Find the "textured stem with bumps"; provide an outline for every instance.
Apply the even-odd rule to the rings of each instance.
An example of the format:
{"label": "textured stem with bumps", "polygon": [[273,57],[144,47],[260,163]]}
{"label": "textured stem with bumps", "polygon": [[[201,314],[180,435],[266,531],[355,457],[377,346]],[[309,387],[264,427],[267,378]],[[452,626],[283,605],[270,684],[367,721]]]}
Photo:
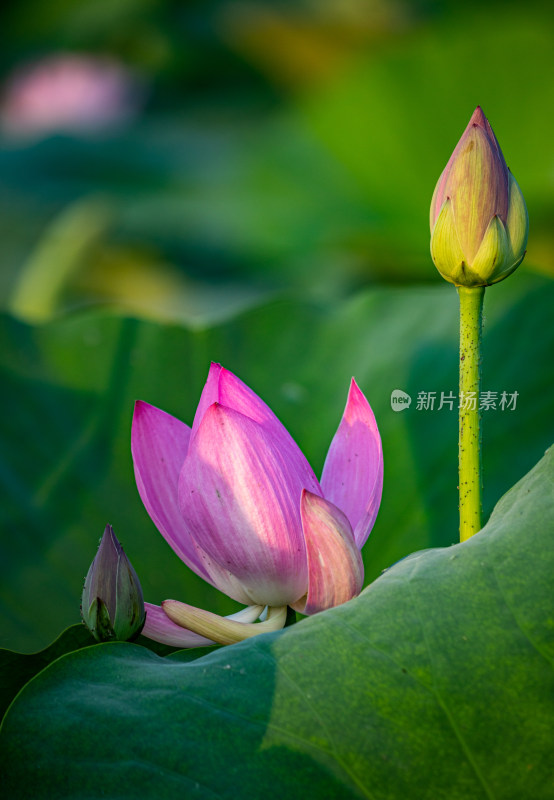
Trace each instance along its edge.
{"label": "textured stem with bumps", "polygon": [[480,398],[482,311],[485,288],[457,286],[460,302],[460,362],[459,385],[460,396],[459,409],[459,489],[460,541],[465,541],[481,529],[482,488],[481,463]]}

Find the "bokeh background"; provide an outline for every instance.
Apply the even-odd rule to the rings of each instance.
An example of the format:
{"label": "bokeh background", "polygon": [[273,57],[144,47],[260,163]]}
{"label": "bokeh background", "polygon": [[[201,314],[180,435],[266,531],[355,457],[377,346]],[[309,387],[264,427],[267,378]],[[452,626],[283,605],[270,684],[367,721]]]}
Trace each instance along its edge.
{"label": "bokeh background", "polygon": [[[190,573],[171,552],[145,513],[134,484],[129,444],[133,401],[140,397],[190,422],[211,360],[220,360],[262,395],[292,432],[318,473],[343,409],[350,375],[355,375],[377,414],[385,452],[385,486],[381,512],[364,553],[367,583],[398,559],[420,548],[451,545],[457,538],[456,412],[437,405],[441,392],[457,392],[457,300],[454,288],[442,282],[429,257],[428,208],[435,183],[477,103],[483,107],[526,198],[531,222],[528,255],[514,277],[486,291],[483,389],[518,393],[516,408],[484,413],[485,513],[541,456],[553,437],[553,349],[554,15],[548,3],[376,0],[333,0],[180,2],[167,0],[23,0],[4,3],[0,12],[0,371],[2,406],[0,421],[0,645],[28,651],[42,647],[78,618],[81,585],[106,521],[111,523],[139,573],[147,599],[157,602],[171,596],[224,613],[236,607]],[[394,388],[412,395],[411,408],[395,414],[389,400]],[[438,392],[435,410],[418,410],[416,397],[419,392]]]}

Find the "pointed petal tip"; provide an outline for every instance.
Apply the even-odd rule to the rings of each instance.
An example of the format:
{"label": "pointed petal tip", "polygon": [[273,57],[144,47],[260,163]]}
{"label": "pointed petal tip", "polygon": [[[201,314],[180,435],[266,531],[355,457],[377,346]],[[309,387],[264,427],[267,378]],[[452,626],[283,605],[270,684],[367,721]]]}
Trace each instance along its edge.
{"label": "pointed petal tip", "polygon": [[374,413],[365,395],[353,377],[349,389],[347,401],[344,413],[344,418],[349,421],[362,418],[372,428],[377,430],[377,426]]}
{"label": "pointed petal tip", "polygon": [[308,505],[315,503],[320,496],[316,494],[305,488],[303,488],[301,494],[301,506]]}
{"label": "pointed petal tip", "polygon": [[474,111],[470,120],[470,124],[483,126],[487,123],[487,119],[480,105],[477,105]]}
{"label": "pointed petal tip", "polygon": [[348,397],[347,402],[347,408],[349,403],[354,403],[363,405],[371,410],[369,403],[363,392],[356,381],[354,377],[352,377],[349,389]]}
{"label": "pointed petal tip", "polygon": [[160,414],[164,414],[167,412],[164,412],[152,405],[142,400],[136,400],[134,405],[131,428],[131,445],[133,450],[134,442],[140,429],[149,424],[150,420],[154,419],[156,412]]}
{"label": "pointed petal tip", "polygon": [[325,462],[321,482],[324,497],[344,512],[355,532],[364,520],[363,525],[355,536],[358,547],[365,542],[376,516],[380,501],[383,475],[383,456],[381,439],[375,416],[367,399],[356,383],[352,380],[345,410],[337,431],[331,443]]}
{"label": "pointed petal tip", "polygon": [[200,424],[202,425],[207,423],[212,425],[217,423],[211,421],[213,420],[221,420],[222,425],[227,416],[235,414],[241,417],[245,416],[239,411],[237,411],[227,406],[218,400],[216,400],[206,407],[202,420]]}
{"label": "pointed petal tip", "polygon": [[166,412],[147,402],[142,400],[136,400],[134,405],[133,416],[133,423],[137,420],[149,414],[155,414],[157,413],[169,416]]}
{"label": "pointed petal tip", "polygon": [[144,409],[144,407],[148,405],[145,401],[138,399],[140,400],[135,400],[133,417],[134,417],[141,413]]}
{"label": "pointed petal tip", "polygon": [[219,362],[211,362],[210,371],[215,373],[219,376],[220,380],[227,381],[231,386],[235,383],[242,385],[243,381],[233,372],[224,366]]}
{"label": "pointed petal tip", "polygon": [[122,552],[123,548],[116,536],[114,532],[113,528],[111,524],[107,524],[105,528],[104,535],[109,537],[112,544],[118,553]]}
{"label": "pointed petal tip", "polygon": [[194,435],[208,407],[215,401],[219,402],[226,407],[234,409],[259,422],[273,419],[274,415],[262,400],[239,378],[232,372],[216,362],[212,362],[206,383],[198,406],[193,425],[193,435]]}

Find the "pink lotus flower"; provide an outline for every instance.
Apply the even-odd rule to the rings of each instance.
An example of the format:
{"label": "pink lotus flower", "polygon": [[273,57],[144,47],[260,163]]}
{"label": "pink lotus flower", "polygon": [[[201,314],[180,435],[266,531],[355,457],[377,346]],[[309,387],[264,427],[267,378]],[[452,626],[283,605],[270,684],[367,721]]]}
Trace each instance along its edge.
{"label": "pink lotus flower", "polygon": [[48,56],[37,61],[21,65],[10,75],[4,88],[2,104],[0,110],[0,125],[7,134],[17,137],[38,137],[60,131],[89,134],[113,128],[128,122],[135,117],[143,102],[144,88],[133,74],[122,65],[110,58],[79,54],[61,53]]}
{"label": "pink lotus flower", "polygon": [[[228,643],[284,625],[287,604],[303,614],[312,614],[345,602],[360,593],[363,583],[363,564],[360,552],[375,522],[381,498],[383,471],[381,440],[371,408],[353,379],[344,415],[330,447],[320,483],[296,443],[267,405],[237,377],[217,364],[212,364],[191,428],[170,415],[140,400],[136,403],[132,432],[132,449],[137,487],[148,513],[170,546],[193,571],[224,593],[249,607],[230,620],[170,599],[159,607],[146,603],[147,617],[143,635],[178,646],[196,646],[216,641]],[[253,624],[266,605],[269,609],[267,621]]]}

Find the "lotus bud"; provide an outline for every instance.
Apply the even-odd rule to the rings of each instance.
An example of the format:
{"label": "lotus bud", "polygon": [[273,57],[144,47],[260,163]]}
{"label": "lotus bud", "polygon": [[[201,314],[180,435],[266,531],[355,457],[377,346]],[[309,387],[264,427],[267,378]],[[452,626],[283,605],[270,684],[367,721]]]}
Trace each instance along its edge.
{"label": "lotus bud", "polygon": [[477,107],[468,125],[438,181],[432,198],[430,214],[431,240],[431,254],[436,267],[444,278],[458,286],[472,287],[489,285],[504,279],[514,271],[524,258],[528,232],[528,217],[524,199],[517,183],[508,168],[493,131],[481,108]]}
{"label": "lotus bud", "polygon": [[115,535],[111,526],[107,525],[96,556],[93,561],[86,577],[82,595],[81,614],[83,621],[98,642],[114,640],[127,641],[137,637],[145,624],[145,611],[141,587],[137,575]]}

